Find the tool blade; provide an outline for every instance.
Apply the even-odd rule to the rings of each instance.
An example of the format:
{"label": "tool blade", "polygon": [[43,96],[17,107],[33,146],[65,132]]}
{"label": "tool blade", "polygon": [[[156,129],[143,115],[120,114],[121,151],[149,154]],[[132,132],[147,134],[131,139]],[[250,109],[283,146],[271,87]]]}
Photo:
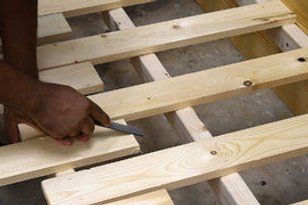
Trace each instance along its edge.
{"label": "tool blade", "polygon": [[107,127],[103,125],[98,121],[95,120],[95,124],[98,126],[99,126],[111,129],[125,133],[129,134],[133,134],[133,135],[142,137],[144,136],[142,132],[138,129],[134,127],[114,122],[111,122],[111,125],[108,127]]}
{"label": "tool blade", "polygon": [[140,130],[135,127],[125,125],[113,122],[111,122],[111,126],[108,128],[112,128],[111,129],[119,131],[124,133],[131,134],[142,137],[143,135],[143,134]]}

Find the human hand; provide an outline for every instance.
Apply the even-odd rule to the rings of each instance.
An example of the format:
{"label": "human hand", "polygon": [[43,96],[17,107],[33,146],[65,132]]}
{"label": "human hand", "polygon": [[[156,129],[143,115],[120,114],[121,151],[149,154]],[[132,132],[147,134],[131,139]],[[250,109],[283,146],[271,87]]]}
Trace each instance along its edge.
{"label": "human hand", "polygon": [[36,99],[29,98],[29,102],[25,102],[26,105],[24,109],[18,110],[6,107],[4,116],[5,118],[5,133],[12,142],[18,142],[20,139],[18,127],[18,123],[25,123],[40,130],[47,135],[58,141],[64,145],[71,145],[74,138],[83,141],[88,141],[94,130],[95,125],[93,121],[98,121],[108,127],[110,124],[110,117],[94,103],[87,98],[68,86],[64,86],[60,85],[40,82],[36,87],[32,96]]}

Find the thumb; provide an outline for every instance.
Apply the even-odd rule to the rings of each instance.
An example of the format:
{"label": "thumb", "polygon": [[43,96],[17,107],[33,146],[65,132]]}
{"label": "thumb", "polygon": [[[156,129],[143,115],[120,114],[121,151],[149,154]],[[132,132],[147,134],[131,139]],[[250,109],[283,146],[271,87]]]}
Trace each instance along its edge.
{"label": "thumb", "polygon": [[101,123],[103,126],[108,127],[111,125],[111,121],[109,116],[97,105],[93,102],[91,100],[91,107],[90,114],[94,121],[97,122]]}

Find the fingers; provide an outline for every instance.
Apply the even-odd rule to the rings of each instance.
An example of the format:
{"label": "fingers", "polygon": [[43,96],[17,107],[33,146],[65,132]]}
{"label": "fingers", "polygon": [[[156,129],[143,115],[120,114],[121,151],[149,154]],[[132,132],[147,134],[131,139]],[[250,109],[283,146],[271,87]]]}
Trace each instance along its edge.
{"label": "fingers", "polygon": [[11,144],[12,143],[16,143],[21,141],[20,138],[20,134],[18,126],[18,122],[16,121],[6,120],[4,123],[4,127],[5,135]]}
{"label": "fingers", "polygon": [[93,122],[92,118],[88,117],[87,118],[81,125],[81,131],[79,135],[75,137],[78,140],[85,142],[89,141],[91,135],[93,134],[95,127],[94,120]]}
{"label": "fingers", "polygon": [[4,115],[4,130],[6,138],[8,139],[10,143],[16,143],[21,141],[20,138],[20,134],[19,130],[18,125],[19,122],[17,117],[10,111],[8,110],[10,109],[5,108]]}
{"label": "fingers", "polygon": [[52,138],[54,139],[60,143],[62,145],[66,146],[70,146],[74,143],[73,142],[72,138],[68,137],[64,137],[66,138],[58,138],[60,139],[56,138]]}
{"label": "fingers", "polygon": [[98,121],[103,125],[107,127],[109,127],[111,124],[110,117],[97,105],[93,102],[91,100],[91,108],[90,112],[91,116],[94,120]]}

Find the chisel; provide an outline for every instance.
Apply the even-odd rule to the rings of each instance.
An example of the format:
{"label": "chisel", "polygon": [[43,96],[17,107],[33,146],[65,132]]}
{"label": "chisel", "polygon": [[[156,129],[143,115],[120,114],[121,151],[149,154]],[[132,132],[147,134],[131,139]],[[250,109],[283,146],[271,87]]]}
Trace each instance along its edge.
{"label": "chisel", "polygon": [[111,122],[111,125],[108,127],[107,127],[103,125],[98,121],[95,121],[95,124],[98,126],[107,128],[118,131],[124,133],[128,134],[132,134],[136,136],[142,137],[144,136],[142,132],[138,129],[136,127],[120,124],[115,122]]}

